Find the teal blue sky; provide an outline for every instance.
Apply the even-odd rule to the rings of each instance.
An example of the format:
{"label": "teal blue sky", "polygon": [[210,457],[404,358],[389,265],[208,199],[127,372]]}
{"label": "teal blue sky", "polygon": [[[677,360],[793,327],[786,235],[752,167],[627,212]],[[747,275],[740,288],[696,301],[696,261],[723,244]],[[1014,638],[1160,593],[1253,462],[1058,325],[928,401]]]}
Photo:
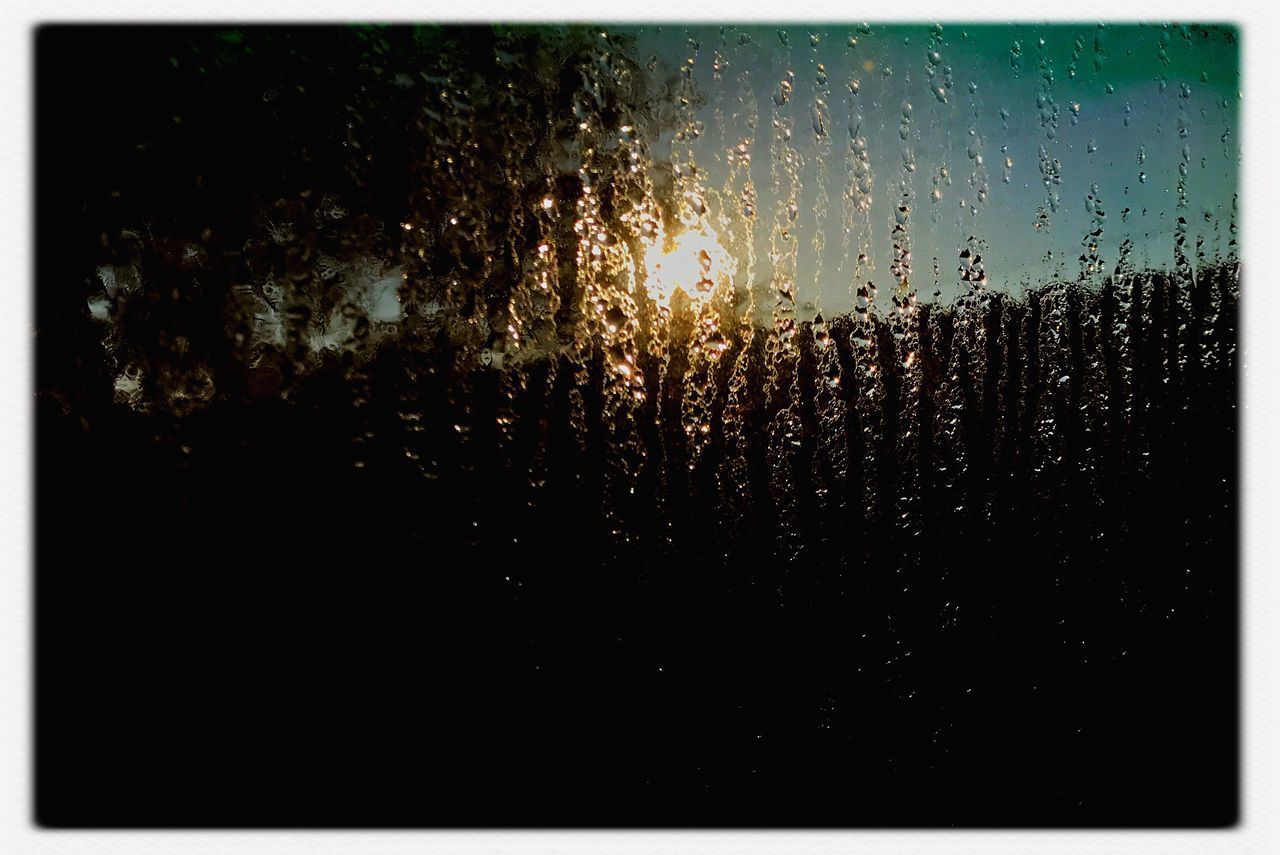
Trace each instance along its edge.
{"label": "teal blue sky", "polygon": [[[1179,216],[1187,218],[1189,255],[1202,237],[1206,254],[1226,251],[1239,171],[1239,38],[1235,28],[1220,26],[1058,24],[936,25],[621,26],[609,29],[636,35],[636,54],[663,77],[693,58],[695,80],[705,99],[693,118],[703,129],[691,147],[709,187],[727,188],[726,148],[747,139],[753,144],[752,178],[759,198],[755,232],[755,282],[768,280],[771,225],[788,192],[775,193],[769,167],[774,118],[792,122],[792,146],[801,157],[795,237],[800,302],[838,309],[847,307],[854,280],[871,279],[883,290],[892,285],[890,229],[905,186],[912,198],[907,226],[913,257],[912,283],[923,298],[948,299],[963,291],[957,271],[960,252],[972,237],[980,244],[990,287],[1014,292],[1053,277],[1077,278],[1086,235],[1101,225],[1098,253],[1106,271],[1114,268],[1123,241],[1132,241],[1132,264],[1160,268],[1174,264],[1174,227]],[[873,178],[870,209],[845,241],[843,212],[851,128],[865,138]],[[1049,165],[1057,161],[1056,210],[1050,204],[1040,170],[1042,145]],[[789,71],[794,73],[793,95],[779,107],[774,96]],[[825,100],[824,138],[814,130],[813,107],[817,98]],[[654,148],[660,158],[673,152],[669,132]],[[760,117],[754,129],[747,126],[752,101]],[[969,152],[976,148],[985,168],[986,180]],[[869,257],[861,273],[855,261],[860,250]],[[819,229],[825,238],[821,253],[812,244]],[[1187,176],[1179,194],[1180,166],[1185,158]],[[902,141],[904,106],[912,113]],[[904,147],[916,168],[904,170]]]}

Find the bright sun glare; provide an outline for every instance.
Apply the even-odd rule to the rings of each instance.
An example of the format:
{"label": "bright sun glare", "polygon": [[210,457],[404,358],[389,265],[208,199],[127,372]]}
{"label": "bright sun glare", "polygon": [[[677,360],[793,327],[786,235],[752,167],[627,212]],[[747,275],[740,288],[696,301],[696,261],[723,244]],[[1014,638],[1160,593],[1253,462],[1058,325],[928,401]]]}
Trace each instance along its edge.
{"label": "bright sun glare", "polygon": [[677,289],[683,290],[694,301],[705,300],[722,281],[731,280],[734,266],[730,255],[720,243],[714,229],[704,222],[669,239],[660,232],[645,252],[646,287],[650,297],[662,306],[668,306]]}

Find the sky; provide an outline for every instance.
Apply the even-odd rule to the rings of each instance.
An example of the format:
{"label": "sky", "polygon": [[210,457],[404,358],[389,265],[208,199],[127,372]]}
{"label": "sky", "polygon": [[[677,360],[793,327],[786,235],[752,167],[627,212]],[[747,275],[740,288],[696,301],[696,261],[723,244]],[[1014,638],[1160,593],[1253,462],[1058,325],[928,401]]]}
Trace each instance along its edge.
{"label": "sky", "polygon": [[[796,219],[792,228],[800,315],[848,309],[854,285],[870,279],[883,293],[893,285],[891,227],[907,190],[905,234],[912,253],[911,285],[922,299],[948,300],[966,290],[958,271],[961,250],[981,253],[989,287],[1019,294],[1028,284],[1080,276],[1084,237],[1101,226],[1097,252],[1103,272],[1114,270],[1122,242],[1132,241],[1131,265],[1165,269],[1174,265],[1174,227],[1179,215],[1188,221],[1187,251],[1194,265],[1196,239],[1203,236],[1206,255],[1226,251],[1240,165],[1238,37],[1234,28],[1108,24],[937,25],[623,26],[610,29],[635,35],[635,54],[662,80],[693,58],[693,78],[704,99],[687,121],[701,131],[688,148],[713,201],[721,191],[727,208],[737,204],[741,183],[731,182],[726,149],[750,140],[751,178],[757,195],[752,281],[768,282],[775,223],[791,197],[785,168],[775,185],[770,154],[785,155],[787,148],[774,146],[774,119],[791,125],[790,147],[797,156]],[[869,211],[845,214],[851,130],[864,138],[872,177]],[[683,146],[668,129],[654,147],[655,156],[682,159]],[[1057,178],[1052,202],[1043,180],[1041,146],[1047,170]],[[1187,173],[1180,211],[1179,168],[1185,158]],[[783,101],[778,88],[793,73],[791,96]],[[753,101],[758,121],[748,126]]]}

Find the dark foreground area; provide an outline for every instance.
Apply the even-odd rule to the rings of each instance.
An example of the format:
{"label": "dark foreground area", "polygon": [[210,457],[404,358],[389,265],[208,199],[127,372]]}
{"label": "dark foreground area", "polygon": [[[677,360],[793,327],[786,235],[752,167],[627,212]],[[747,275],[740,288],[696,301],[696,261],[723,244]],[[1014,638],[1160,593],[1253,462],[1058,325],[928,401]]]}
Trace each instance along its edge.
{"label": "dark foreground area", "polygon": [[[572,371],[535,368],[513,439],[499,444],[497,373],[455,378],[420,352],[386,347],[370,367],[363,406],[338,368],[316,372],[286,401],[229,402],[177,419],[87,402],[68,411],[42,396],[38,464],[38,801],[40,822],[57,826],[1225,825],[1237,814],[1236,489],[1233,273],[1225,268],[1198,284],[1191,301],[1225,297],[1214,327],[1173,317],[1175,289],[1162,277],[1140,279],[1126,348],[1111,338],[1116,290],[1063,292],[1066,367],[1043,359],[1036,334],[1044,299],[990,301],[985,353],[961,354],[948,312],[922,313],[922,381],[913,399],[870,410],[849,382],[842,425],[818,421],[807,345],[799,361],[798,442],[773,454],[764,378],[755,378],[732,447],[720,422],[691,469],[677,413],[656,426],[655,406],[679,407],[679,383],[636,412],[648,463],[621,482],[592,384],[585,386],[586,433],[570,426]],[[960,431],[935,428],[947,401],[957,401]],[[897,403],[899,364],[885,358],[881,377]],[[847,452],[841,474],[828,461],[833,440]],[[842,358],[851,350],[838,319],[832,339]],[[913,419],[919,435],[899,436],[899,419]],[[433,458],[428,475],[405,451]],[[421,421],[404,421],[406,393]]]}

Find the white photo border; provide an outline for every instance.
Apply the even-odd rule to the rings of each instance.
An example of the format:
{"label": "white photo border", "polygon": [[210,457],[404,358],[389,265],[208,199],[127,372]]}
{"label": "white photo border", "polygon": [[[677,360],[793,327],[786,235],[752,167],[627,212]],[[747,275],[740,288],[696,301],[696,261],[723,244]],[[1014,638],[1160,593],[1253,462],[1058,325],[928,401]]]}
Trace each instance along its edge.
{"label": "white photo border", "polygon": [[[3,553],[0,597],[0,852],[48,855],[107,855],[262,852],[270,855],[397,852],[613,854],[661,852],[748,855],[801,851],[818,855],[861,851],[883,855],[940,851],[989,855],[1074,852],[1220,855],[1280,851],[1279,717],[1280,647],[1280,578],[1273,572],[1280,546],[1276,484],[1280,483],[1280,452],[1273,443],[1280,410],[1273,365],[1280,365],[1280,293],[1255,249],[1276,234],[1280,180],[1271,141],[1280,138],[1276,45],[1280,17],[1270,1],[1174,2],[1127,4],[1089,0],[1067,4],[1042,2],[947,4],[918,0],[866,5],[814,0],[801,7],[725,0],[651,0],[633,7],[608,9],[597,0],[476,0],[455,4],[406,0],[117,0],[109,5],[81,0],[25,2],[0,25],[3,122],[0,160],[7,200],[1,232],[10,262],[0,336],[0,432],[0,542]],[[1242,33],[1243,151],[1241,239],[1245,260],[1240,358],[1242,623],[1242,818],[1238,827],[1218,831],[516,831],[52,831],[35,827],[32,806],[33,427],[34,259],[33,178],[34,30],[40,23],[67,22],[569,21],[826,22],[859,20],[884,21],[1214,21],[1238,24]]]}

